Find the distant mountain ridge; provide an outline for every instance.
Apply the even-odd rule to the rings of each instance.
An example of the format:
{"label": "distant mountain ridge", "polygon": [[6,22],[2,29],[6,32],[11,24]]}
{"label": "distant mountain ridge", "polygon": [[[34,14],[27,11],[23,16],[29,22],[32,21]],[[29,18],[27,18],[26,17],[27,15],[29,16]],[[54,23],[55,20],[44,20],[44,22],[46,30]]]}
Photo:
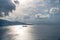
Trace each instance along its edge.
{"label": "distant mountain ridge", "polygon": [[6,20],[0,19],[0,26],[5,26],[16,25],[28,25],[26,23],[18,22],[17,21],[13,22]]}
{"label": "distant mountain ridge", "polygon": [[52,23],[48,22],[47,24],[47,22],[43,23],[42,22],[40,23],[29,24],[16,21],[13,22],[11,21],[0,19],[0,28],[2,26],[6,26],[17,25],[60,25],[60,23]]}

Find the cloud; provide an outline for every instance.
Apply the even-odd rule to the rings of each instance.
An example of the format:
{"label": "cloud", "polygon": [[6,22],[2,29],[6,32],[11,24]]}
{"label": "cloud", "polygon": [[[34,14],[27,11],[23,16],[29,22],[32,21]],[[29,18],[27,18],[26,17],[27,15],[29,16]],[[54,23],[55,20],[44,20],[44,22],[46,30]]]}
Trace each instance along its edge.
{"label": "cloud", "polygon": [[14,0],[14,3],[19,4],[19,1],[18,0]]}
{"label": "cloud", "polygon": [[60,11],[59,7],[54,7],[50,9],[50,14],[54,14],[59,13],[59,9]]}
{"label": "cloud", "polygon": [[[60,17],[60,13],[59,13],[60,12],[60,3],[59,0],[31,0],[29,1],[29,0],[26,0],[26,3],[25,2],[21,4],[20,2],[19,6],[16,7],[16,10],[13,12],[13,14],[10,15],[9,18],[6,18],[10,20],[13,19],[14,21],[16,21],[16,17],[18,21],[21,21],[21,22],[26,22],[26,23],[39,23],[39,22],[48,22],[49,21],[49,22],[53,22],[54,23],[55,21],[58,22],[60,20],[59,16]],[[53,17],[53,14],[57,14],[57,15],[54,15],[54,17]],[[15,2],[16,3],[16,2],[18,3],[17,1]],[[10,10],[8,11],[9,12]],[[20,0],[19,1],[20,1]],[[16,4],[15,4],[16,5]],[[14,7],[15,7],[15,6]],[[10,18],[10,19],[9,18]],[[58,20],[59,19],[59,20]],[[42,20],[42,21],[41,21]]]}
{"label": "cloud", "polygon": [[11,12],[16,9],[14,8],[16,7],[14,3],[10,0],[0,0],[0,17],[3,17],[3,13],[5,17],[6,16],[10,14],[8,13]]}
{"label": "cloud", "polygon": [[[47,21],[52,22],[54,23],[56,21],[57,22],[59,18],[58,15],[54,15],[54,18],[53,16],[53,12],[54,14],[59,12],[59,1],[57,0],[54,1],[50,0],[36,0],[27,4],[21,5],[19,11],[20,9],[19,13],[21,14],[19,15],[20,17],[18,18],[22,18],[23,23],[24,22],[30,23],[34,23],[45,22],[49,22]],[[29,0],[27,0],[27,1],[28,1]],[[56,2],[57,2],[57,3],[56,4]],[[28,15],[25,15],[26,14]],[[22,15],[22,16],[21,17],[21,15]],[[58,19],[55,19],[56,18]]]}
{"label": "cloud", "polygon": [[41,13],[35,15],[35,17],[39,19],[42,19],[49,18],[49,14],[39,14]]}

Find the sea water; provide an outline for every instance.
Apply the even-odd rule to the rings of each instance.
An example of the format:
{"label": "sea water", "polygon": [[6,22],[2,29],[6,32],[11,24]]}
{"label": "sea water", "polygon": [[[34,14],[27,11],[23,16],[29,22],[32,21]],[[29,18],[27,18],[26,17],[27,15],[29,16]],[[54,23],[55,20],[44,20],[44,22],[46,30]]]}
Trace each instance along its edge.
{"label": "sea water", "polygon": [[[0,27],[0,40],[60,40],[60,26],[58,25],[15,25],[13,26],[8,26]],[[25,27],[24,28],[24,26],[25,26]]]}

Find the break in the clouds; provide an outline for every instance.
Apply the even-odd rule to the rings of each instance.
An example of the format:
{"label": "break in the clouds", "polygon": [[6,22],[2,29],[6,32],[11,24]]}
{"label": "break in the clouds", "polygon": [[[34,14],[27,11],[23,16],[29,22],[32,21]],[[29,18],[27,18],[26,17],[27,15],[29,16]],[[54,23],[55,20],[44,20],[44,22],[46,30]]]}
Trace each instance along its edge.
{"label": "break in the clouds", "polygon": [[[41,23],[42,22],[42,23],[46,23],[47,22],[47,23],[59,23],[60,21],[59,22],[60,18],[59,17],[60,17],[60,1],[59,0],[16,0],[16,1],[14,1],[15,3],[12,3],[12,1],[10,0],[10,1],[7,1],[7,3],[9,2],[10,3],[12,4],[10,6],[13,6],[8,8],[8,6],[7,7],[8,8],[8,12],[13,9],[14,10],[15,8],[14,4],[16,5],[16,4],[19,4],[18,6],[16,6],[16,10],[11,14],[8,17],[5,18],[9,20],[13,20],[13,21],[21,21],[21,22],[26,22],[26,23]],[[6,8],[3,6],[5,9],[4,9],[5,10]],[[1,11],[4,12],[3,10]],[[6,1],[3,1],[6,2]],[[0,8],[3,9],[3,8]],[[0,3],[0,4],[2,4]],[[8,4],[7,4],[8,5]],[[2,5],[1,5],[2,6]],[[10,8],[10,9],[9,8]]]}

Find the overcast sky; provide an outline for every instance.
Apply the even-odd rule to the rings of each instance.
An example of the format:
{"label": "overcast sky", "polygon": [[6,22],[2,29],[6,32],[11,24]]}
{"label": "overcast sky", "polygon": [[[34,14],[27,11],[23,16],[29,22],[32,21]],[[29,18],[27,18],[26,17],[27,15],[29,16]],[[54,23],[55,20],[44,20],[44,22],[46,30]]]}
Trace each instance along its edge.
{"label": "overcast sky", "polygon": [[12,21],[16,21],[28,23],[60,23],[60,1],[58,0],[0,0],[0,19],[4,19]]}

